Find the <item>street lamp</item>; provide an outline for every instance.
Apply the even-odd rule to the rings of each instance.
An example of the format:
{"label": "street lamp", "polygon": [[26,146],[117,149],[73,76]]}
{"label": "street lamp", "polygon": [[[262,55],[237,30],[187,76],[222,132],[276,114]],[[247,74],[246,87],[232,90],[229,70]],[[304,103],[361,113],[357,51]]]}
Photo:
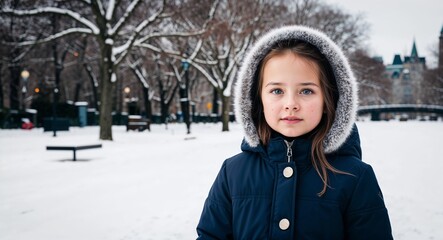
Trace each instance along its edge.
{"label": "street lamp", "polygon": [[184,120],[187,127],[187,134],[190,134],[190,123],[191,125],[190,118],[190,111],[189,107],[190,103],[189,98],[189,78],[188,71],[190,64],[187,60],[182,60],[182,66],[184,70],[185,82],[185,87],[180,89],[181,93],[181,97],[180,102],[181,102]]}
{"label": "street lamp", "polygon": [[124,102],[125,106],[124,106],[127,113],[130,114],[130,101],[129,94],[131,91],[130,87],[125,87],[123,90],[124,94],[125,92],[124,98]]}
{"label": "street lamp", "polygon": [[186,60],[182,60],[182,65],[185,71],[187,71],[189,68],[189,62]]}
{"label": "street lamp", "polygon": [[22,81],[23,79],[22,96],[22,110],[24,111],[26,110],[25,101],[27,90],[27,81],[30,75],[29,71],[25,70],[24,69],[21,73]]}
{"label": "street lamp", "polygon": [[53,116],[52,123],[53,137],[55,137],[57,136],[56,132],[58,127],[57,116],[56,118],[57,112],[56,114],[57,102],[57,95],[59,91],[56,85],[53,89],[53,102],[52,106]]}
{"label": "street lamp", "polygon": [[124,90],[125,93],[128,94],[130,93],[130,88],[129,87],[125,87]]}
{"label": "street lamp", "polygon": [[21,73],[21,76],[22,78],[27,80],[28,79],[30,75],[29,71],[25,70],[24,69]]}

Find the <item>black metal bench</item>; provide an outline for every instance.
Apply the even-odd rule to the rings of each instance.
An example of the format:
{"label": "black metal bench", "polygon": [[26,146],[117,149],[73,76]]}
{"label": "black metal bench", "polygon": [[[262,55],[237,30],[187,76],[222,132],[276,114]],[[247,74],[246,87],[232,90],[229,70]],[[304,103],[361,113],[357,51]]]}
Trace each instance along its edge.
{"label": "black metal bench", "polygon": [[126,131],[133,130],[143,131],[147,129],[150,131],[150,121],[146,119],[143,119],[141,116],[137,115],[131,115],[128,117],[128,121],[126,125]]}
{"label": "black metal bench", "polygon": [[102,144],[92,144],[94,145],[89,145],[71,146],[47,146],[46,149],[49,150],[72,150],[73,152],[73,161],[76,161],[76,151],[78,150],[82,150],[96,148],[101,148],[102,146]]}

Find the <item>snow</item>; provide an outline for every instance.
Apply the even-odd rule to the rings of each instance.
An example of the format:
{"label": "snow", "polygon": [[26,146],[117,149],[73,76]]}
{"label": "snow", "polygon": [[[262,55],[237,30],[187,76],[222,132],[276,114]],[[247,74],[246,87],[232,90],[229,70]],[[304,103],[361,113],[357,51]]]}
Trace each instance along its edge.
{"label": "snow", "polygon": [[109,45],[113,45],[114,43],[113,39],[109,38],[108,37],[105,41],[106,44]]}
{"label": "snow", "polygon": [[134,66],[136,65],[130,67],[134,69],[138,79],[142,84],[144,88],[150,88],[150,87],[147,81],[145,76],[147,75],[146,71],[143,67],[143,73]]}
{"label": "snow", "polygon": [[230,86],[232,85],[232,82],[227,83],[229,84],[227,88],[223,91],[223,96],[226,97],[230,97],[231,95],[232,90]]}
{"label": "snow", "polygon": [[[58,132],[56,138],[52,137],[52,132],[45,132],[41,129],[25,130],[0,130],[0,240],[31,239],[76,239],[130,240],[145,239],[195,239],[195,229],[208,191],[224,159],[239,152],[242,135],[241,127],[237,124],[230,124],[231,132],[221,132],[221,124],[192,124],[192,134],[187,135],[185,124],[169,124],[167,129],[162,125],[153,124],[150,132],[126,131],[125,126],[113,126],[114,141],[98,141],[99,127],[72,128],[67,132]],[[427,239],[443,239],[443,192],[440,181],[443,151],[441,143],[442,122],[392,122],[358,122],[363,150],[363,160],[373,166],[381,186],[390,215],[395,239],[404,240]],[[103,148],[77,151],[77,162],[72,162],[72,151],[46,151],[46,145],[103,143]]]}
{"label": "snow", "polygon": [[[113,47],[112,52],[113,57],[111,58],[116,59],[117,54],[123,53],[123,52],[128,50],[130,46],[130,44],[133,38],[133,35],[131,38],[126,41],[123,45],[117,47]],[[115,61],[116,60],[112,61],[115,62]]]}
{"label": "snow", "polygon": [[111,74],[111,79],[109,80],[113,83],[117,81],[117,77],[115,73],[114,72]]}
{"label": "snow", "polygon": [[83,17],[78,13],[67,9],[63,9],[52,7],[42,7],[44,8],[40,8],[31,10],[20,11],[20,10],[13,11],[17,14],[20,15],[35,15],[43,13],[55,13],[59,14],[66,15],[81,23],[90,28],[92,32],[96,35],[100,34],[100,29],[90,21],[87,19]]}
{"label": "snow", "polygon": [[108,3],[108,8],[106,12],[106,20],[109,21],[112,19],[112,15],[114,11],[115,5],[115,0],[110,0]]}

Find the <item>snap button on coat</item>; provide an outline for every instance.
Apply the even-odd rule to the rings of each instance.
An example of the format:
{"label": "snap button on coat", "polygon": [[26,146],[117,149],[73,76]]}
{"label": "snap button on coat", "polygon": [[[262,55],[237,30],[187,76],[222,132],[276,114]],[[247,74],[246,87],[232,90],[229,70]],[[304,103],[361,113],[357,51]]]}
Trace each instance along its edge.
{"label": "snap button on coat", "polygon": [[288,178],[292,177],[293,173],[294,172],[292,167],[286,167],[283,171],[283,173],[284,177]]}
{"label": "snap button on coat", "polygon": [[281,230],[287,230],[289,228],[290,224],[289,220],[285,218],[281,220],[280,219],[279,226]]}

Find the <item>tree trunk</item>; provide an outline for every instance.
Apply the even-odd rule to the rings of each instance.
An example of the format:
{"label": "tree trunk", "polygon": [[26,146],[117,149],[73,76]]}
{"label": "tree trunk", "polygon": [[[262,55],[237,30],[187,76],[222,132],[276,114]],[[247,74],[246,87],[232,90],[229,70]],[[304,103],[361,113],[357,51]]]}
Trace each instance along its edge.
{"label": "tree trunk", "polygon": [[144,103],[146,118],[150,120],[152,123],[152,111],[151,100],[149,98],[149,88],[143,87],[143,91]]}
{"label": "tree trunk", "polygon": [[185,123],[187,127],[187,134],[189,134],[191,133],[190,128],[191,124],[190,111],[190,99],[189,78],[189,71],[187,68],[185,71],[185,85],[184,96],[181,98],[186,100],[184,101],[183,102],[183,114]]}
{"label": "tree trunk", "polygon": [[22,69],[18,66],[13,66],[9,67],[11,78],[12,79],[10,83],[10,92],[9,96],[10,100],[10,109],[13,110],[18,110],[19,108],[19,102],[18,89],[20,85],[20,69]]}
{"label": "tree trunk", "polygon": [[190,112],[188,95],[186,85],[184,86],[180,86],[179,92],[181,108],[183,116],[183,121],[185,122],[187,129],[187,134],[190,134],[190,124],[191,126],[190,119]]}
{"label": "tree trunk", "polygon": [[167,119],[169,115],[169,107],[166,101],[166,91],[162,90],[161,91],[160,98],[161,118],[161,122],[167,124]]}
{"label": "tree trunk", "polygon": [[4,107],[4,99],[3,101],[4,93],[2,77],[3,76],[2,74],[2,69],[3,65],[4,64],[0,63],[0,109],[3,109]]}
{"label": "tree trunk", "polygon": [[60,84],[61,78],[60,78],[62,70],[62,66],[58,58],[58,48],[57,50],[58,45],[57,41],[54,41],[52,46],[53,50],[54,65],[55,73],[54,71],[55,80],[53,94],[55,94],[54,99],[54,104],[56,107],[59,100],[60,94]]}
{"label": "tree trunk", "polygon": [[[53,138],[57,136],[56,132],[57,132],[56,128],[55,127],[54,128],[57,117],[57,106],[60,96],[60,78],[63,67],[61,63],[62,60],[59,60],[58,55],[58,41],[56,40],[52,42],[53,57],[54,65],[54,74],[55,80],[53,89],[52,94],[53,94],[52,111],[53,136]],[[56,15],[52,15],[54,16],[50,19],[52,20],[53,33],[56,33],[58,28],[57,23],[58,25],[58,19]]]}
{"label": "tree trunk", "polygon": [[98,95],[97,91],[96,80],[94,75],[92,71],[92,67],[90,66],[86,63],[83,64],[83,65],[88,75],[91,85],[92,92],[93,94],[93,98],[92,103],[93,101],[93,106],[97,112],[98,109],[99,111],[98,100]]}
{"label": "tree trunk", "polygon": [[100,86],[101,91],[100,96],[100,115],[99,119],[100,129],[100,140],[113,140],[112,133],[112,117],[113,99],[114,87],[116,79],[112,79],[114,73],[115,74],[113,62],[111,62],[112,50],[112,46],[107,45],[103,43],[102,52],[102,58],[100,66],[100,79],[101,77]]}
{"label": "tree trunk", "polygon": [[163,123],[167,124],[167,118],[169,113],[167,104],[166,103],[166,95],[167,91],[165,90],[161,79],[159,76],[160,75],[156,75],[157,80],[159,89],[160,101],[160,110],[161,114],[160,119],[161,123]]}
{"label": "tree trunk", "polygon": [[219,101],[218,94],[219,96],[218,91],[216,87],[213,87],[213,93],[212,110],[212,114],[216,114],[218,117],[219,112],[219,108],[218,99]]}
{"label": "tree trunk", "polygon": [[[100,106],[99,104],[100,112],[100,119],[99,117],[100,125],[100,140],[113,140],[112,135],[112,105],[113,107],[112,100],[113,100],[112,95],[113,84],[110,79],[110,74],[103,74],[102,80],[100,85],[101,89]],[[102,71],[103,73],[107,71]]]}
{"label": "tree trunk", "polygon": [[229,123],[230,101],[230,97],[224,96],[223,94],[219,94],[222,96],[222,131],[229,131]]}
{"label": "tree trunk", "polygon": [[74,98],[74,102],[78,102],[79,101],[79,97],[81,88],[81,83],[79,82],[78,81],[75,85]]}

